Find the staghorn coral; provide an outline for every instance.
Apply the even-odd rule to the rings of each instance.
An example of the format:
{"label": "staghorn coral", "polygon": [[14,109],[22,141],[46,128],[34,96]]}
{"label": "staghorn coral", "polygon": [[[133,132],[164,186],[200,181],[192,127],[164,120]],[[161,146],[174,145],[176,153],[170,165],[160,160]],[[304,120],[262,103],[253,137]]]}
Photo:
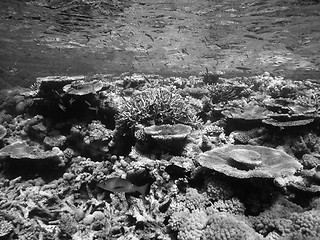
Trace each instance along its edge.
{"label": "staghorn coral", "polygon": [[161,88],[151,88],[134,94],[129,98],[123,98],[124,100],[122,108],[119,112],[118,119],[118,123],[123,124],[128,124],[129,126],[133,126],[137,124],[142,124],[146,126],[153,125],[182,123],[194,125],[198,123],[195,110],[191,106],[175,89],[171,88],[159,87]]}
{"label": "staghorn coral", "polygon": [[209,219],[206,227],[203,233],[202,240],[227,240],[231,239],[240,240],[246,239],[247,240],[255,240],[264,239],[260,235],[256,233],[252,227],[243,219],[235,216],[228,213],[216,213],[211,215]]}

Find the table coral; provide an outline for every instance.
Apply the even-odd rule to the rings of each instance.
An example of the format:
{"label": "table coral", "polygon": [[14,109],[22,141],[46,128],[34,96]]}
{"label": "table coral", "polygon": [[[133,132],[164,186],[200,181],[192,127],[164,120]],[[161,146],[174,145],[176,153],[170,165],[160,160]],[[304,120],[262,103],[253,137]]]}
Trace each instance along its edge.
{"label": "table coral", "polygon": [[103,88],[103,84],[102,82],[98,80],[94,80],[94,81],[87,82],[83,81],[75,81],[71,83],[66,85],[63,87],[63,91],[68,94],[74,95],[78,95],[80,96],[98,92],[99,91]]}
{"label": "table coral", "polygon": [[[293,174],[299,169],[303,166],[294,158],[282,151],[271,148],[259,146],[239,145],[230,145],[211,150],[204,153],[200,155],[200,158],[196,160],[204,167],[208,168],[232,177],[241,178],[249,178],[253,177],[268,178],[274,178],[282,176],[288,176]],[[261,161],[261,165],[254,168],[247,168],[247,166],[239,163],[236,164],[232,161],[230,153],[234,150],[244,150],[249,152],[253,151],[259,154],[262,157],[257,159]],[[250,154],[246,157],[250,158]]]}

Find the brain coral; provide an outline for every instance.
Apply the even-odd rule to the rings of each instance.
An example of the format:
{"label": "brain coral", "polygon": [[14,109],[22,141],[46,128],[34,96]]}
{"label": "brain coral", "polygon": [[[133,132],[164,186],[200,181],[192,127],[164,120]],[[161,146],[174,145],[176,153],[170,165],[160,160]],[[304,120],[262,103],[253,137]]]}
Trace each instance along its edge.
{"label": "brain coral", "polygon": [[285,177],[294,174],[296,170],[302,168],[302,165],[294,158],[282,151],[271,148],[259,146],[241,145],[230,145],[218,148],[202,153],[198,161],[202,166],[216,171],[232,177],[241,178],[250,178],[254,177],[269,178]]}

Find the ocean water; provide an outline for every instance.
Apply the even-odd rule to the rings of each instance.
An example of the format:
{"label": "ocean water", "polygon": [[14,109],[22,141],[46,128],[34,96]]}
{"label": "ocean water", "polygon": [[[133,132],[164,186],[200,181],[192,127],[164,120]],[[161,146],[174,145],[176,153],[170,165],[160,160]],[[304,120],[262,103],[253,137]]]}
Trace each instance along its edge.
{"label": "ocean water", "polygon": [[284,1],[271,0],[260,2],[251,0],[231,1],[206,0],[148,1],[43,0],[15,1],[4,0],[0,4],[0,237],[7,240],[44,239],[52,240],[63,239],[83,240],[106,239],[184,240],[225,239],[320,239],[320,139],[319,31],[319,1]]}

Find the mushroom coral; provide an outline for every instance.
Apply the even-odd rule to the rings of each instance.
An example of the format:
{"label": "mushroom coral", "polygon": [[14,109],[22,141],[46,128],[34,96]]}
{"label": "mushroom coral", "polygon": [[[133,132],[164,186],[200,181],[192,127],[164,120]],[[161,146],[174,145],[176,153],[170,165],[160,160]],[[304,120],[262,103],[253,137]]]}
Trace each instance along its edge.
{"label": "mushroom coral", "polygon": [[266,178],[270,178],[285,177],[294,174],[297,170],[302,168],[302,165],[293,157],[282,151],[267,147],[244,145],[230,145],[218,148],[202,153],[197,161],[199,162],[201,166],[205,167],[235,178],[251,178],[255,177]]}

